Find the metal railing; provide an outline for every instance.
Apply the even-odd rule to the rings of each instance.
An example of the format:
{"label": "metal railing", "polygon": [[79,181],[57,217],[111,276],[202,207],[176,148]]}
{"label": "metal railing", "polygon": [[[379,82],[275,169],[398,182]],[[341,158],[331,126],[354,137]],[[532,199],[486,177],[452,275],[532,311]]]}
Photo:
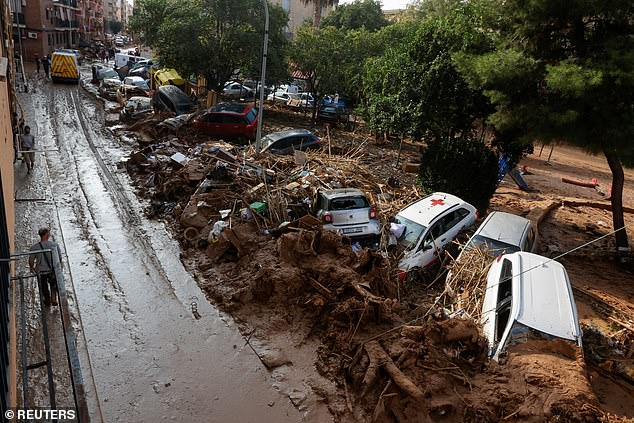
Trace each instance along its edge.
{"label": "metal railing", "polygon": [[2,184],[2,176],[0,172],[0,365],[2,378],[0,376],[0,412],[4,415],[11,405],[9,395],[11,389],[10,382],[10,342],[12,337],[10,325],[11,320],[12,306],[10,299],[10,282],[11,278],[10,267],[10,244]]}
{"label": "metal railing", "polygon": [[[20,319],[22,407],[26,409],[30,408],[29,393],[29,372],[45,366],[47,377],[50,409],[58,408],[53,370],[53,362],[51,358],[51,347],[49,333],[49,320],[53,314],[46,312],[49,306],[45,304],[45,297],[43,293],[43,284],[48,282],[43,281],[41,273],[22,273],[17,270],[17,260],[36,254],[49,254],[52,259],[53,250],[48,249],[12,254],[8,260],[0,258],[0,264],[5,266],[9,263],[15,263],[13,275],[10,279],[14,284],[14,288],[19,289],[20,307],[19,305]],[[49,298],[58,298],[59,316],[62,329],[76,415],[76,422],[81,423],[90,422],[80,362],[76,345],[76,340],[71,323],[71,319],[63,273],[59,265],[53,260],[49,260],[53,265],[55,277],[57,284],[57,292],[51,289]],[[35,309],[40,321],[45,354],[45,360],[29,362],[29,351],[38,350],[29,343],[39,341],[39,337],[27,336],[27,312],[33,313]],[[25,295],[31,289],[37,293],[35,303],[30,304],[25,299]]]}

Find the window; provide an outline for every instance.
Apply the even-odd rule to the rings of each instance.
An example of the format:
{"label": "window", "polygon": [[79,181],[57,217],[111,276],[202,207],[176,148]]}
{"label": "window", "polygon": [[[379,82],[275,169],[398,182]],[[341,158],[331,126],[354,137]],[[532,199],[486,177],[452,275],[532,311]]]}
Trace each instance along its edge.
{"label": "window", "polygon": [[444,227],[444,232],[448,231],[461,222],[465,217],[469,215],[469,211],[463,208],[461,208],[456,210],[449,213],[441,219],[442,223]]}
{"label": "window", "polygon": [[406,226],[403,234],[399,240],[405,248],[414,248],[417,244],[421,236],[425,232],[426,227],[403,217],[397,215],[393,220],[394,223]]}
{"label": "window", "polygon": [[364,197],[346,197],[344,198],[336,198],[331,200],[329,210],[335,211],[344,210],[351,210],[365,208],[369,207],[368,200]]}
{"label": "window", "polygon": [[222,115],[222,122],[226,124],[241,124],[245,123],[242,120],[241,116],[240,116],[225,114],[226,115]]}
{"label": "window", "polygon": [[252,108],[246,115],[245,117],[246,121],[249,124],[256,120],[257,115],[257,112]]}
{"label": "window", "polygon": [[436,222],[431,228],[424,240],[419,247],[419,252],[422,248],[423,251],[429,249],[433,248],[437,239],[444,233],[442,222]]}
{"label": "window", "polygon": [[535,233],[533,227],[531,226],[528,231],[527,236],[527,238],[525,242],[524,251],[532,251],[534,245],[535,239]]}
{"label": "window", "polygon": [[221,115],[215,114],[211,113],[213,114],[209,114],[205,117],[205,121],[208,123],[213,124],[221,123],[222,122],[222,118]]}
{"label": "window", "polygon": [[300,149],[301,147],[307,143],[307,141],[305,138],[301,137],[294,137],[292,141],[292,146],[296,149]]}
{"label": "window", "polygon": [[496,316],[495,341],[499,342],[504,333],[510,318],[512,299],[512,285],[513,271],[512,264],[508,259],[504,259],[502,265],[500,279],[498,285]]}

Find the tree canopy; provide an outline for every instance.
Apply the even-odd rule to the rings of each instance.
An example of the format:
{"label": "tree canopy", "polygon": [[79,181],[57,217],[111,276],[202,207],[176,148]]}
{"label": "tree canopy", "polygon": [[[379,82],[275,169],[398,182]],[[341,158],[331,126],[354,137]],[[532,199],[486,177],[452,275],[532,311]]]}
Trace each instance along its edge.
{"label": "tree canopy", "polygon": [[[545,142],[563,141],[577,145],[593,153],[604,153],[613,172],[612,202],[615,229],[623,227],[622,199],[623,177],[622,164],[634,165],[634,144],[631,139],[634,128],[634,5],[630,2],[543,0],[527,2],[520,0],[486,0],[491,17],[487,28],[498,37],[496,51],[457,58],[463,74],[470,82],[472,87],[481,87],[496,108],[489,120],[503,136],[528,143],[538,140]],[[624,230],[617,234],[617,247],[627,247],[627,237]]]}
{"label": "tree canopy", "polygon": [[406,22],[392,25],[381,31],[381,36],[388,46],[384,54],[367,61],[363,80],[366,105],[364,115],[366,121],[373,130],[380,132],[405,134],[418,138],[429,136],[440,138],[471,130],[474,119],[483,118],[489,113],[489,104],[479,88],[470,86],[457,69],[452,56],[456,52],[488,52],[492,45],[487,35],[478,30],[472,22],[474,14],[470,7],[466,6],[461,10],[438,19]]}
{"label": "tree canopy", "polygon": [[378,0],[355,0],[354,2],[345,4],[338,5],[335,10],[322,19],[320,27],[333,26],[343,30],[352,30],[365,29],[369,31],[375,31],[388,25],[389,21],[385,17],[381,8],[381,2]]}
{"label": "tree canopy", "polygon": [[[231,0],[190,0],[174,3],[170,0],[139,0],[137,7],[141,14],[134,18],[131,24],[135,31],[139,32],[143,41],[156,49],[163,65],[174,68],[185,75],[204,75],[209,88],[219,91],[237,70],[244,74],[259,75],[264,25],[263,8],[259,0],[243,0],[238,2]],[[268,66],[273,79],[280,78],[280,74],[286,75],[285,52],[287,41],[283,31],[289,19],[286,13],[280,6],[269,5],[270,17]]]}

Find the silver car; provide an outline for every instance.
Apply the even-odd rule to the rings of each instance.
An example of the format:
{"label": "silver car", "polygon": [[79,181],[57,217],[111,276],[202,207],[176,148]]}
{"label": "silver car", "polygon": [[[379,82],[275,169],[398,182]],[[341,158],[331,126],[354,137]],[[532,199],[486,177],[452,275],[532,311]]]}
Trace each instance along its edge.
{"label": "silver car", "polygon": [[537,232],[531,221],[520,216],[502,212],[495,211],[488,215],[465,246],[467,250],[479,245],[482,245],[495,256],[517,252],[535,252],[537,248]]}
{"label": "silver car", "polygon": [[377,218],[376,211],[370,204],[365,194],[357,189],[344,188],[322,191],[318,193],[315,205],[315,215],[324,222],[323,228],[354,239],[370,238],[375,240],[380,236],[381,230],[381,225]]}

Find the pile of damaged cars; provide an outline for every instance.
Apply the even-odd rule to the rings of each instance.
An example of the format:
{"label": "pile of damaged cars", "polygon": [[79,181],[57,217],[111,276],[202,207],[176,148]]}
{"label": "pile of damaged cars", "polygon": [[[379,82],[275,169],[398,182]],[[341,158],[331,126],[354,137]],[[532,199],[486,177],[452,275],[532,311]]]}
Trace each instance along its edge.
{"label": "pile of damaged cars", "polygon": [[[464,255],[475,249],[481,249],[489,265],[483,292],[481,312],[479,317],[488,346],[489,358],[500,360],[513,350],[530,343],[546,343],[555,341],[572,351],[582,345],[581,332],[571,284],[564,266],[554,260],[532,253],[537,250],[538,236],[536,226],[528,219],[505,212],[494,211],[487,216],[462,249],[455,262],[460,264]],[[416,283],[416,278],[409,277],[418,271],[432,266],[440,260],[447,245],[477,221],[478,213],[475,208],[458,197],[444,193],[434,193],[409,205],[397,213],[390,224],[390,244],[398,244],[403,252],[398,268],[399,280]],[[446,280],[450,281],[454,277],[450,270]]]}

